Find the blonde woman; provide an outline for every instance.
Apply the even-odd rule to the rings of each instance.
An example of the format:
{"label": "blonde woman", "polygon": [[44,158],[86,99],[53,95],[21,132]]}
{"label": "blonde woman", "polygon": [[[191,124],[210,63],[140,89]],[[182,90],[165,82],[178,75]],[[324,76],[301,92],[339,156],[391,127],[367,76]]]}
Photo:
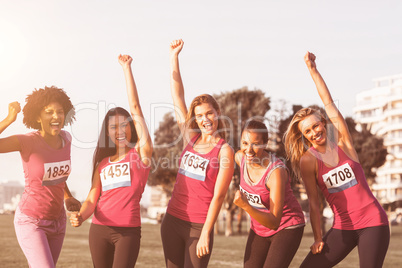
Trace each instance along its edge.
{"label": "blonde woman", "polygon": [[[348,255],[353,248],[358,246],[360,267],[382,267],[383,262],[387,251],[390,237],[389,232],[388,220],[385,212],[370,190],[358,158],[357,153],[353,146],[353,142],[344,118],[338,110],[326,85],[316,66],[314,54],[308,52],[304,59],[325,108],[329,121],[317,110],[310,108],[305,108],[298,111],[293,118],[285,134],[285,148],[295,173],[302,178],[309,198],[310,218],[314,235],[314,242],[311,247],[311,251],[300,267],[333,267]],[[334,214],[334,220],[332,228],[323,236],[320,227],[318,188],[322,191]],[[329,139],[331,135],[336,138],[335,142]],[[332,124],[334,128],[329,128],[327,124]],[[330,131],[334,131],[333,136]]]}

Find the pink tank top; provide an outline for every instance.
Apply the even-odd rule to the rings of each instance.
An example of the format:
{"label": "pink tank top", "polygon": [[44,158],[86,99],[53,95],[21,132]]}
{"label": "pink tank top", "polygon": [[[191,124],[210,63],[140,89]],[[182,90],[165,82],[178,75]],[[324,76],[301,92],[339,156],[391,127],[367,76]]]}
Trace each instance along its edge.
{"label": "pink tank top", "polygon": [[319,186],[331,208],[334,214],[333,228],[344,230],[355,230],[375,226],[388,225],[388,219],[386,213],[372,193],[369,187],[362,168],[360,164],[350,159],[339,146],[338,149],[339,163],[334,167],[327,167],[322,161],[318,152],[312,146],[309,150],[316,156],[318,164],[318,176],[317,181]]}
{"label": "pink tank top", "polygon": [[[242,159],[240,171],[241,175],[240,178],[240,189],[247,197],[249,204],[255,208],[263,212],[268,213],[270,212],[270,191],[266,185],[273,171],[278,168],[286,168],[282,161],[278,159],[275,155],[271,154],[271,160],[269,165],[261,179],[254,184],[249,178],[244,158]],[[298,225],[305,225],[304,216],[300,205],[294,195],[290,183],[290,177],[288,177],[288,181],[286,185],[284,201],[283,212],[279,228],[276,230],[272,230],[262,225],[251,216],[251,229],[258,235],[264,237],[272,236],[281,230],[287,228]]]}
{"label": "pink tank top", "polygon": [[111,162],[109,157],[102,160],[98,166],[102,187],[102,191],[95,209],[92,221],[95,224],[120,227],[137,227],[141,226],[140,209],[140,202],[148,177],[150,166],[146,166],[141,160],[135,148],[132,148],[123,159],[117,162]]}
{"label": "pink tank top", "polygon": [[38,131],[22,135],[17,135],[21,148],[20,154],[22,159],[25,181],[25,188],[20,201],[19,206],[21,212],[29,216],[39,219],[53,220],[58,219],[64,212],[64,193],[65,183],[71,171],[71,162],[70,158],[71,144],[71,137],[69,133],[61,130],[60,135],[65,143],[62,149],[55,149],[48,145]]}
{"label": "pink tank top", "polygon": [[200,135],[196,135],[188,144],[183,151],[179,160],[180,165],[171,199],[170,199],[167,210],[169,214],[185,221],[196,223],[204,223],[206,218],[210,203],[214,193],[214,189],[219,169],[219,152],[225,142],[223,139],[220,139],[217,145],[207,154],[200,154],[193,149],[193,146]]}

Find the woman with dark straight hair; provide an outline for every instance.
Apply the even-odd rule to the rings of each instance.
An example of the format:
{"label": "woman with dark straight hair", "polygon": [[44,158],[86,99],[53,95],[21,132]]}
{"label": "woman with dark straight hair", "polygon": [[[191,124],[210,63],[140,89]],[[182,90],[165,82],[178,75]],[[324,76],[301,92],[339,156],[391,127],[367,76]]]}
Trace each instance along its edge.
{"label": "woman with dark straight hair", "polygon": [[266,150],[268,141],[268,130],[264,123],[254,120],[246,121],[241,138],[241,147],[235,156],[235,160],[240,168],[240,189],[235,194],[234,203],[248,213],[251,218],[251,225],[244,256],[244,268],[257,268],[261,267],[280,268],[289,266],[300,245],[305,225],[303,213],[301,207],[293,193],[289,173],[284,163],[273,154]]}
{"label": "woman with dark straight hair", "polygon": [[120,55],[118,59],[124,72],[131,115],[123,108],[119,107],[109,110],[105,117],[102,127],[97,146],[94,153],[93,165],[92,186],[87,198],[79,212],[72,214],[70,219],[72,226],[78,227],[94,213],[89,235],[90,249],[94,267],[134,267],[139,253],[141,234],[140,201],[147,181],[151,163],[152,149],[152,142],[142,112],[135,83],[131,69],[132,58],[127,55]]}

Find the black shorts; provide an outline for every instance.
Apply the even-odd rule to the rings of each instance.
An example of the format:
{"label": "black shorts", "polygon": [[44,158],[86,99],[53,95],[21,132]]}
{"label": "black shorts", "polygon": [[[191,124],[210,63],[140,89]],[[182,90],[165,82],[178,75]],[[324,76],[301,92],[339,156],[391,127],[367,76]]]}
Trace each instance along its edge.
{"label": "black shorts", "polygon": [[212,252],[213,242],[213,231],[211,232],[210,237],[209,254],[199,259],[196,254],[196,247],[204,224],[188,222],[177,218],[167,213],[166,214],[161,225],[161,235],[166,265],[166,267],[207,267]]}
{"label": "black shorts", "polygon": [[94,267],[99,268],[124,267],[134,267],[139,254],[141,234],[141,227],[117,227],[100,225],[92,223],[89,232],[89,245]]}

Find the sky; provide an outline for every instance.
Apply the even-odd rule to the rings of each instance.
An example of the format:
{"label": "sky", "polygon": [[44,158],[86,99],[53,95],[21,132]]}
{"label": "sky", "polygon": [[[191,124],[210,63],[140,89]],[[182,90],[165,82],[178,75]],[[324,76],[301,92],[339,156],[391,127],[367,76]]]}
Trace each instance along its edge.
{"label": "sky", "polygon": [[[155,131],[164,114],[172,109],[169,84],[169,45],[172,40],[182,38],[185,43],[179,58],[187,104],[196,96],[203,93],[218,94],[246,86],[250,89],[260,89],[275,103],[283,99],[289,104],[321,104],[303,60],[304,53],[309,50],[317,55],[317,66],[344,116],[352,116],[356,94],[375,86],[371,79],[402,73],[402,2],[397,0],[387,1],[358,0],[352,1],[308,1],[292,0],[286,1],[256,0],[190,1],[180,0],[126,1],[78,0],[62,1],[12,1],[0,0],[0,121],[6,117],[8,103],[15,101],[25,104],[25,97],[35,89],[53,85],[64,89],[70,97],[77,111],[75,124],[66,128],[73,135],[72,158],[72,172],[68,181],[69,186],[79,199],[85,199],[90,187],[91,161],[98,134],[105,113],[110,107],[119,106],[128,108],[123,72],[117,60],[118,54],[129,54],[134,58],[132,66],[144,115],[151,132]],[[19,153],[0,154],[0,181],[13,180],[24,181]],[[0,138],[30,132],[22,123],[22,115],[18,115],[18,120],[2,133]]]}

